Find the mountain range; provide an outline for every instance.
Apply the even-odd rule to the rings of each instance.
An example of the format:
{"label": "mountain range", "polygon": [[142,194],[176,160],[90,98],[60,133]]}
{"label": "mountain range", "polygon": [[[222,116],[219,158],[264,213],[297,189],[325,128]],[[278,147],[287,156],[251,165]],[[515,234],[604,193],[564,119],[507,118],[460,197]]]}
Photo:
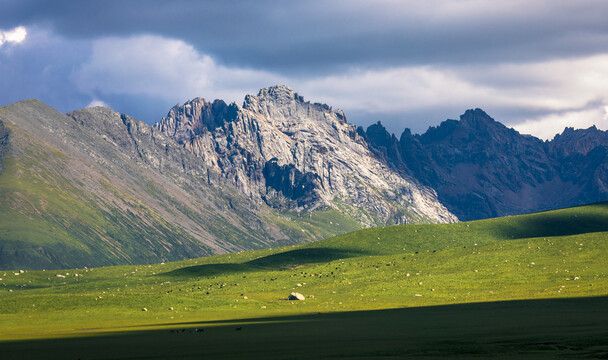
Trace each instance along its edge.
{"label": "mountain range", "polygon": [[368,127],[366,131],[359,129],[376,155],[400,173],[409,175],[437,191],[440,201],[461,220],[473,220],[549,210],[608,200],[608,132],[599,130],[595,126],[585,129],[567,128],[550,141],[544,141],[529,135],[523,135],[493,119],[480,109],[468,110],[457,120],[448,120],[435,127],[431,127],[422,135],[413,135],[407,128],[398,139],[389,133],[380,123]]}
{"label": "mountain range", "polygon": [[406,129],[398,140],[379,123],[364,129],[348,123],[344,113],[325,104],[311,103],[285,85],[261,89],[257,95],[247,95],[242,105],[195,98],[175,107],[153,126],[106,108],[94,107],[63,114],[37,100],[22,101],[0,109],[0,268],[60,268],[158,262],[307,242],[366,227],[408,223],[451,222],[545,210],[608,199],[606,176],[608,134],[593,127],[585,130],[567,129],[550,142],[520,134],[493,120],[480,109],[466,111],[460,120],[448,120],[418,136]]}

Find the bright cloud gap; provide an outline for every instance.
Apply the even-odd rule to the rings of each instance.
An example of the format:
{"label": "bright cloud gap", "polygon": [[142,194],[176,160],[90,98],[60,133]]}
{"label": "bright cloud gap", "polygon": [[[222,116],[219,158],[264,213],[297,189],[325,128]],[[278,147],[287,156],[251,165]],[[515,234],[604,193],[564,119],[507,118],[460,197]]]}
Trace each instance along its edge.
{"label": "bright cloud gap", "polygon": [[0,46],[6,43],[15,43],[15,44],[23,42],[27,36],[27,31],[25,27],[21,26],[12,29],[7,31],[3,30],[0,30]]}

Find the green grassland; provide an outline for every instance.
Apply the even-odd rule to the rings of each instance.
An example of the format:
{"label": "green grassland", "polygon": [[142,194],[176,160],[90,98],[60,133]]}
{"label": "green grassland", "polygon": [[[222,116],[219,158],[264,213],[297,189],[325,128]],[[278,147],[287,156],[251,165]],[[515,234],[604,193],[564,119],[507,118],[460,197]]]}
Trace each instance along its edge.
{"label": "green grassland", "polygon": [[[209,358],[320,358],[420,356],[485,357],[511,358],[608,357],[608,203],[602,203],[556,211],[463,223],[435,225],[410,225],[368,229],[308,244],[230,254],[164,264],[47,271],[0,271],[0,351],[9,358],[43,357],[48,358],[199,358],[203,354]],[[307,296],[305,301],[286,300],[293,290]]]}

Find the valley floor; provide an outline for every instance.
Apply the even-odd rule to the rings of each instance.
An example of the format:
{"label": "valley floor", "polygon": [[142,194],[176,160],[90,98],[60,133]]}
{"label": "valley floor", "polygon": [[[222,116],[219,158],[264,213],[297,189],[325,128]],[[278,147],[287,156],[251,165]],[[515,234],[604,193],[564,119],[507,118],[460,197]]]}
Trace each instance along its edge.
{"label": "valley floor", "polygon": [[[398,357],[509,358],[608,358],[608,203],[556,211],[457,224],[396,226],[368,229],[309,244],[231,254],[163,264],[46,271],[0,271],[0,357],[4,359],[138,359],[253,358],[393,358]],[[304,301],[286,300],[291,291],[305,295]]]}

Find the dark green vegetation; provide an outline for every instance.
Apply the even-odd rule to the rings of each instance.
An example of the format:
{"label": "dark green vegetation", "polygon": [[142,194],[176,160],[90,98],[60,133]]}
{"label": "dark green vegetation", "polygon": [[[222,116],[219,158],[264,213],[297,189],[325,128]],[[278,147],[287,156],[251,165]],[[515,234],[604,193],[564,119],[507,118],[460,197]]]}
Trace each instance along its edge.
{"label": "dark green vegetation", "polygon": [[361,224],[334,210],[326,210],[299,217],[293,214],[278,214],[262,204],[253,205],[232,187],[224,184],[192,154],[143,123],[105,108],[84,109],[64,115],[38,101],[30,100],[0,108],[0,268],[50,269],[128,264],[145,264],[194,258],[214,254],[295,244],[360,229]]}
{"label": "dark green vegetation", "polygon": [[220,359],[232,358],[241,359],[380,358],[412,357],[419,358],[520,358],[534,359],[557,358],[604,358],[608,353],[608,334],[606,330],[608,297],[591,298],[538,300],[454,305],[431,307],[257,318],[234,321],[188,322],[162,325],[150,330],[140,329],[129,331],[68,338],[10,342],[0,343],[3,359]]}
{"label": "dark green vegetation", "polygon": [[[1,271],[0,314],[2,319],[0,351],[12,357],[26,358],[23,354],[58,354],[56,358],[66,358],[67,347],[74,358],[194,358],[198,356],[238,358],[385,357],[408,355],[426,357],[450,355],[461,357],[600,357],[608,355],[608,203],[541,213],[456,224],[396,226],[364,230],[305,245],[230,254],[165,264],[56,271]],[[285,299],[294,290],[308,297],[303,302]]]}

